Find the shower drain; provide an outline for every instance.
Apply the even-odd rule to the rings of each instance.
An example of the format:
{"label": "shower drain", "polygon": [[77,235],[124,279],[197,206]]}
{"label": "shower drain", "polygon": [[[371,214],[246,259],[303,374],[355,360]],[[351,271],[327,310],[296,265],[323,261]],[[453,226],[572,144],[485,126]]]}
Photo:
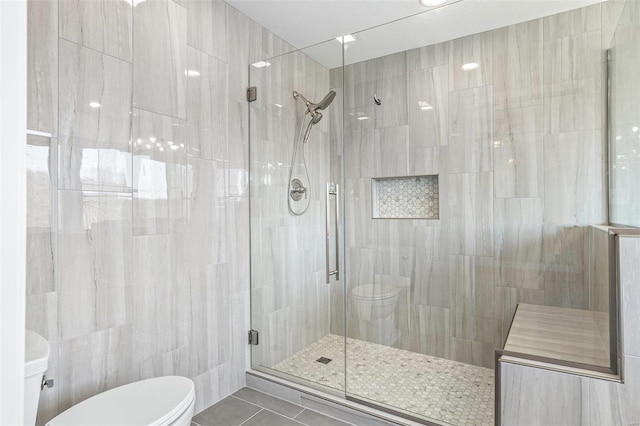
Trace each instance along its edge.
{"label": "shower drain", "polygon": [[316,360],[316,361],[321,363],[326,364],[330,363],[332,360],[332,359],[324,357],[321,357]]}

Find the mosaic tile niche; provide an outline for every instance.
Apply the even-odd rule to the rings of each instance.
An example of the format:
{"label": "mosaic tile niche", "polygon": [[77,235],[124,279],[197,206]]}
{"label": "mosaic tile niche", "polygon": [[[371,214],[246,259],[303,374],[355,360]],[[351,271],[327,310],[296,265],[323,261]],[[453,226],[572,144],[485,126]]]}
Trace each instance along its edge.
{"label": "mosaic tile niche", "polygon": [[373,203],[373,218],[425,219],[439,219],[439,200],[438,175],[426,175],[422,176],[414,176],[372,179]]}

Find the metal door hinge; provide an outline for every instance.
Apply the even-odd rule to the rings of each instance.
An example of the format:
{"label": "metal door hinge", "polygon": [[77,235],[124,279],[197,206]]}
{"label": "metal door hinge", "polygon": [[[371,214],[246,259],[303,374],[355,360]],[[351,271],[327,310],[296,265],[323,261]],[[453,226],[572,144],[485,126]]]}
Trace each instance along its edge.
{"label": "metal door hinge", "polygon": [[258,345],[259,341],[259,335],[258,331],[254,330],[250,330],[248,333],[248,343],[251,345]]}
{"label": "metal door hinge", "polygon": [[252,102],[257,100],[257,88],[256,86],[252,86],[247,88],[247,100],[248,102]]}

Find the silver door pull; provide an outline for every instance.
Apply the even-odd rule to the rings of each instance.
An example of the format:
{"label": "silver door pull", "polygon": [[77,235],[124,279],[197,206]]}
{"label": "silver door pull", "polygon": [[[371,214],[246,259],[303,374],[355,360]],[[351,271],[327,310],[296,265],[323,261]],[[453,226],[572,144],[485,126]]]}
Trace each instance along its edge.
{"label": "silver door pull", "polygon": [[[339,185],[335,184],[335,190],[332,190],[330,183],[327,183],[326,196],[326,220],[325,224],[326,228],[326,245],[325,243],[326,253],[325,257],[326,261],[326,283],[329,284],[331,276],[335,275],[337,281],[339,278],[339,249],[338,230],[339,208]],[[331,270],[330,265],[330,248],[331,208],[330,206],[331,196],[335,196],[334,222],[335,230],[335,238],[336,242],[335,249],[335,257],[336,265],[334,270]]]}

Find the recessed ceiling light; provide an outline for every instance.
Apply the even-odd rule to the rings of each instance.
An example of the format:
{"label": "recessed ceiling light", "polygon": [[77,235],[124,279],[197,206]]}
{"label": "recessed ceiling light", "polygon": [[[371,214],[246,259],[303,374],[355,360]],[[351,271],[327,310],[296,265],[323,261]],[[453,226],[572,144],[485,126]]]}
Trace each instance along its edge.
{"label": "recessed ceiling light", "polygon": [[100,103],[93,101],[95,102],[90,102],[89,106],[93,108],[98,108],[102,105]]}
{"label": "recessed ceiling light", "polygon": [[636,132],[640,129],[636,126],[634,126],[632,129],[633,132]]}
{"label": "recessed ceiling light", "polygon": [[258,61],[260,62],[253,63],[252,66],[258,68],[267,67],[271,65],[269,62],[265,61]]}
{"label": "recessed ceiling light", "polygon": [[187,69],[186,71],[185,69],[185,75],[189,77],[195,77],[200,76],[200,72],[196,70]]}
{"label": "recessed ceiling light", "polygon": [[447,0],[419,0],[419,2],[421,5],[429,7],[438,6],[442,4],[446,3]]}
{"label": "recessed ceiling light", "polygon": [[421,110],[429,110],[433,109],[433,106],[432,106],[428,103],[424,101],[418,101],[418,104]]}
{"label": "recessed ceiling light", "polygon": [[284,107],[280,104],[276,104],[278,103],[274,104],[274,106],[276,106],[277,108],[281,108]]}
{"label": "recessed ceiling light", "polygon": [[341,43],[347,43],[355,41],[355,39],[352,35],[348,34],[341,37],[337,37],[336,40],[337,40]]}
{"label": "recessed ceiling light", "polygon": [[361,116],[356,118],[358,119],[356,120],[367,120],[370,118],[366,116]]}
{"label": "recessed ceiling light", "polygon": [[479,64],[474,62],[470,62],[472,63],[467,63],[463,65],[462,65],[461,69],[465,71],[468,71],[476,69],[479,67]]}

